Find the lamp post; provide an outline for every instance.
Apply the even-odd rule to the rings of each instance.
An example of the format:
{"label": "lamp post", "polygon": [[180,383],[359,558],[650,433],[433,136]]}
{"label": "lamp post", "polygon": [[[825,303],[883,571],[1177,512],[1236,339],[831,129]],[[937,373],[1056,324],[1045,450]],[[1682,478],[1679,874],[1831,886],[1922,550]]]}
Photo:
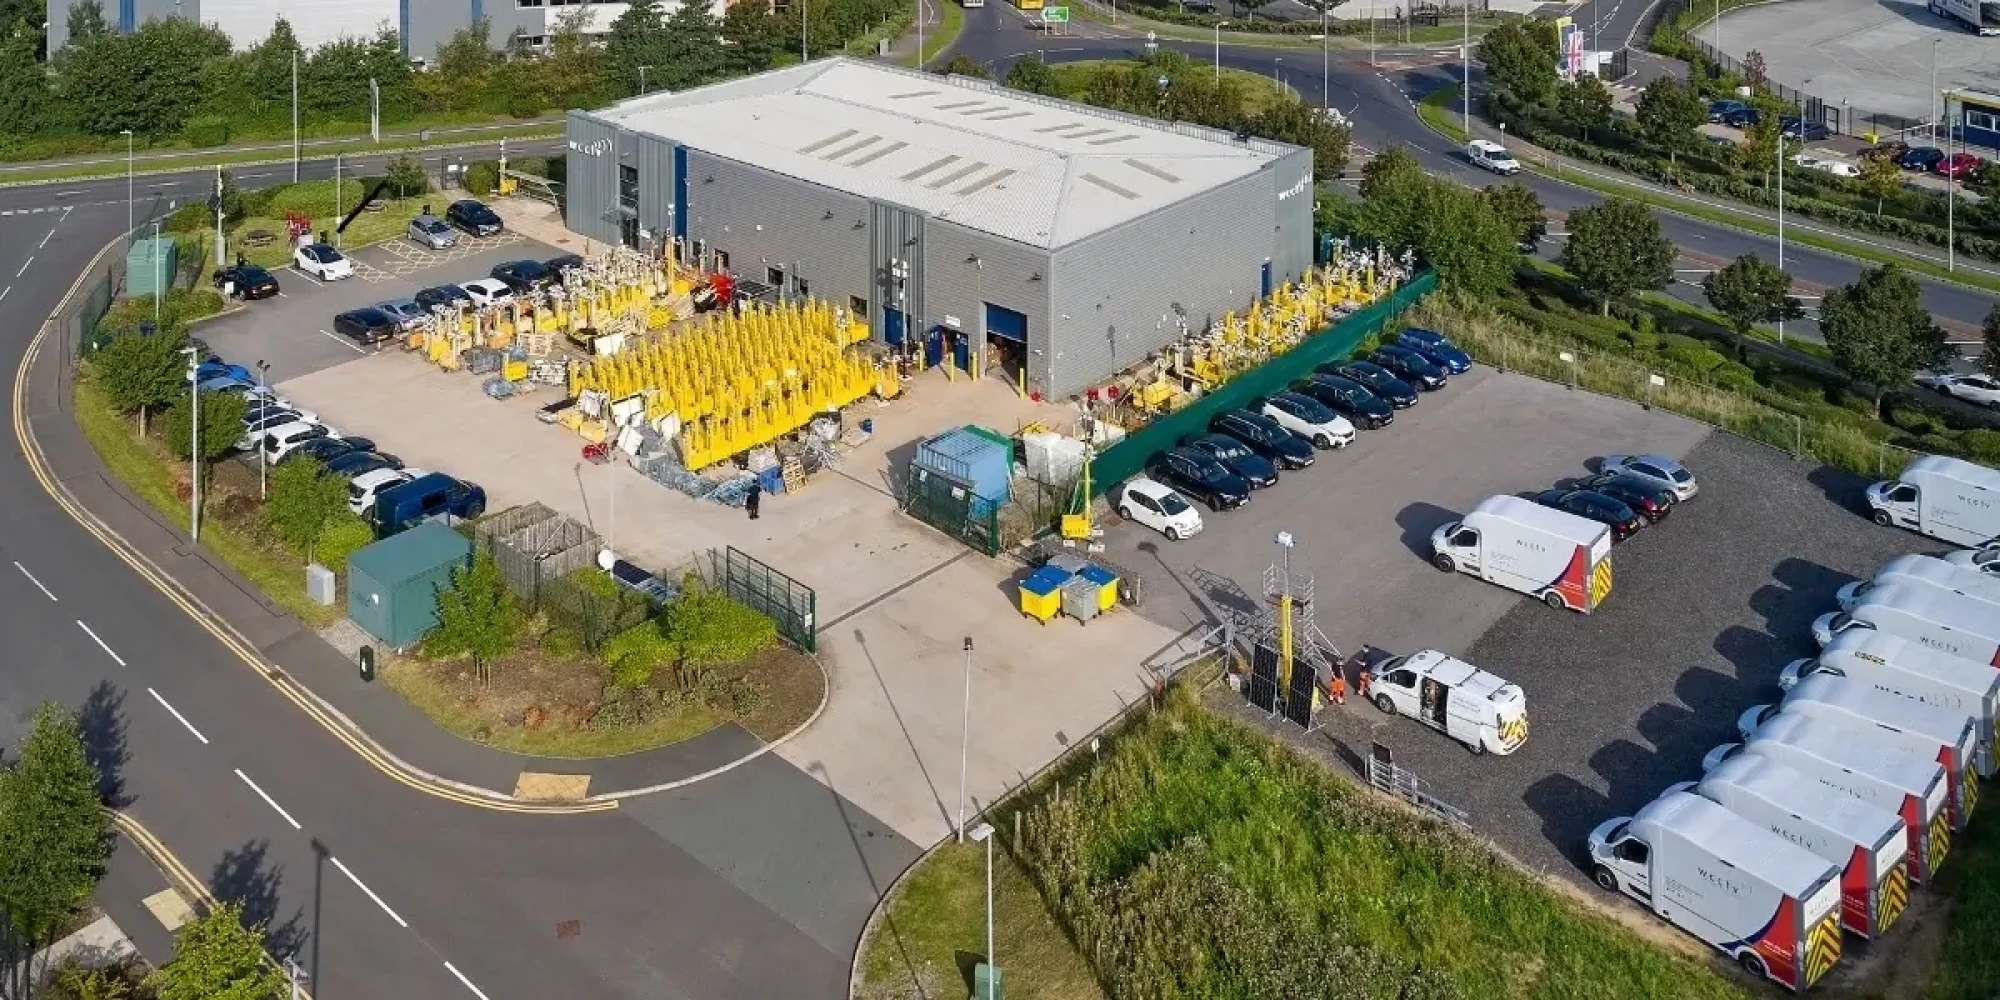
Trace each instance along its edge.
{"label": "lamp post", "polygon": [[128,225],[125,238],[129,239],[136,224],[134,218],[134,169],[133,146],[134,132],[130,129],[125,129],[120,132],[126,137],[128,149],[127,164],[128,194]]}
{"label": "lamp post", "polygon": [[[1932,94],[1940,94],[1937,84],[1937,55],[1940,38],[1933,38],[1933,43],[1931,47],[1931,56],[1930,77]],[[1942,116],[1935,104],[1927,106],[1927,116],[1930,120],[1930,130],[1932,142],[1936,141],[1939,122]]]}
{"label": "lamp post", "polygon": [[301,148],[299,114],[298,81],[298,52],[295,45],[291,55],[291,82],[293,149],[293,182],[298,183],[300,179],[301,159]]}
{"label": "lamp post", "polygon": [[[335,158],[334,192],[336,201],[335,220],[342,218],[343,207],[341,201],[342,154],[337,152]],[[334,245],[338,247],[341,236],[340,226],[337,222],[333,235]],[[504,144],[502,158],[504,167]]]}
{"label": "lamp post", "polygon": [[1469,75],[1470,55],[1469,28],[1469,5],[1472,0],[1461,0],[1462,8],[1462,108],[1465,131],[1469,139],[1471,135],[1470,112],[1470,79]]}
{"label": "lamp post", "polygon": [[[1781,272],[1784,268],[1784,216],[1783,179],[1786,141],[1781,127],[1777,142],[1776,163],[1777,191],[1776,205],[1777,217],[1776,235],[1777,249],[1777,266]],[[1777,323],[1778,342],[1781,346],[1784,341],[1784,321],[1781,317]],[[1801,133],[1803,137],[1804,126],[1801,118]]]}
{"label": "lamp post", "polygon": [[[260,436],[254,443],[259,455],[260,499],[268,499],[267,478],[267,451]],[[260,358],[255,364],[259,377],[260,398],[269,398],[263,394],[267,392],[269,362]]]}
{"label": "lamp post", "polygon": [[1719,44],[1720,0],[1715,0],[1715,12],[1711,25],[1711,51],[1717,62],[1717,71],[1721,68],[1720,61],[1722,57],[1722,52]]}
{"label": "lamp post", "polygon": [[995,957],[995,930],[993,880],[993,841],[994,829],[990,823],[983,823],[970,833],[975,842],[983,842],[985,846],[986,934],[985,962],[988,974],[984,1000],[996,1000],[997,995],[999,972]]}
{"label": "lamp post", "polygon": [[1227,25],[1228,21],[1218,21],[1214,26],[1214,78],[1219,84],[1219,60],[1220,32],[1222,28]]}
{"label": "lamp post", "polygon": [[639,78],[639,89],[641,97],[647,93],[646,78],[647,72],[652,68],[648,65],[641,65],[637,67]]}
{"label": "lamp post", "polygon": [[964,665],[964,691],[962,713],[962,722],[960,792],[957,819],[955,826],[958,841],[962,843],[966,834],[964,819],[967,794],[967,763],[969,744],[969,709],[973,640],[969,635],[963,639]]}
{"label": "lamp post", "polygon": [[187,377],[190,389],[191,417],[190,450],[191,492],[189,513],[191,542],[199,544],[200,478],[200,460],[198,372],[199,352],[192,346],[181,349],[188,359]]}
{"label": "lamp post", "polygon": [[916,7],[915,18],[917,32],[918,50],[916,54],[916,68],[921,71],[925,62],[924,53],[925,46],[924,31],[924,23],[925,17],[924,0],[915,0]]}
{"label": "lamp post", "polygon": [[807,14],[807,0],[800,0],[801,22],[801,63],[809,62],[809,49],[808,42],[809,28]]}
{"label": "lamp post", "polygon": [[[1961,170],[1955,162],[1955,133],[1948,122],[1943,122],[1947,148],[1946,162],[1947,168],[1947,245],[1948,271],[1955,272],[1955,210],[1957,177]],[[1941,119],[1949,117],[1949,93],[1940,93]]]}
{"label": "lamp post", "polygon": [[154,330],[156,335],[162,334],[162,304],[164,280],[162,255],[160,249],[161,219],[153,222],[154,238],[151,246],[155,275],[154,312]]}

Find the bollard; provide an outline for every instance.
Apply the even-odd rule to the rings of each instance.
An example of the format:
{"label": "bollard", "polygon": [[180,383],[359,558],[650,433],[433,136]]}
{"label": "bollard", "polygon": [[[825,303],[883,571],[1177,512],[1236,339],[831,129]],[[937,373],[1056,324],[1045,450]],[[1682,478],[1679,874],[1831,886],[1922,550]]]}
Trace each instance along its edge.
{"label": "bollard", "polygon": [[358,663],[360,678],[364,683],[372,682],[376,674],[376,658],[374,649],[370,645],[365,645],[360,648],[357,659]]}

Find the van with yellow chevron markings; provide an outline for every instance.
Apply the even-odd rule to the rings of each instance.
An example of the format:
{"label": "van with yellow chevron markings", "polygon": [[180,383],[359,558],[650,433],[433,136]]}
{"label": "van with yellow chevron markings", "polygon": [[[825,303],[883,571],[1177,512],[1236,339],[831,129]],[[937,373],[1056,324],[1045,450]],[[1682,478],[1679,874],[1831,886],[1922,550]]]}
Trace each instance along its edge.
{"label": "van with yellow chevron markings", "polygon": [[1525,694],[1518,685],[1433,649],[1400,656],[1365,645],[1354,657],[1361,667],[1360,688],[1377,708],[1390,716],[1403,715],[1414,719],[1466,745],[1475,754],[1511,754],[1526,742],[1528,727]]}

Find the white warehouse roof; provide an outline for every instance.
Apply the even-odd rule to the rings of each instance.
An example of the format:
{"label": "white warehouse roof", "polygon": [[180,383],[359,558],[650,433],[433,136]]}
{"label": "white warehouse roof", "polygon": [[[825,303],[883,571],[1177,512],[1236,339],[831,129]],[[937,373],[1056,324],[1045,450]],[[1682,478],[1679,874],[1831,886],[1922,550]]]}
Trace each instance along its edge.
{"label": "white warehouse roof", "polygon": [[1241,141],[1207,128],[1157,122],[998,88],[987,81],[933,75],[840,57],[674,94],[655,94],[622,102],[594,116],[637,132],[659,135],[707,152],[830,188],[913,208],[964,226],[1044,249],[1064,246],[1255,172],[1292,151],[1293,147],[1264,140]]}

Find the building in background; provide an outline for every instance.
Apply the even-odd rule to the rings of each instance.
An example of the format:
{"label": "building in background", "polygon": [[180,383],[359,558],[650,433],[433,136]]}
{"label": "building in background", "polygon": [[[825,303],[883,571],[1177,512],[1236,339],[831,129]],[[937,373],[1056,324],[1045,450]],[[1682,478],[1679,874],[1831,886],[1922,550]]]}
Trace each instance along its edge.
{"label": "building in background", "polygon": [[647,94],[596,112],[570,112],[566,224],[591,240],[645,247],[675,246],[688,259],[799,295],[814,296],[867,318],[875,339],[937,355],[962,342],[1025,370],[1026,386],[1051,397],[1067,397],[1141,362],[1150,354],[1303,273],[1312,263],[1313,168],[1311,150],[1183,124],[1151,120],[1005,89],[986,81],[910,71],[837,57],[673,94]]}

